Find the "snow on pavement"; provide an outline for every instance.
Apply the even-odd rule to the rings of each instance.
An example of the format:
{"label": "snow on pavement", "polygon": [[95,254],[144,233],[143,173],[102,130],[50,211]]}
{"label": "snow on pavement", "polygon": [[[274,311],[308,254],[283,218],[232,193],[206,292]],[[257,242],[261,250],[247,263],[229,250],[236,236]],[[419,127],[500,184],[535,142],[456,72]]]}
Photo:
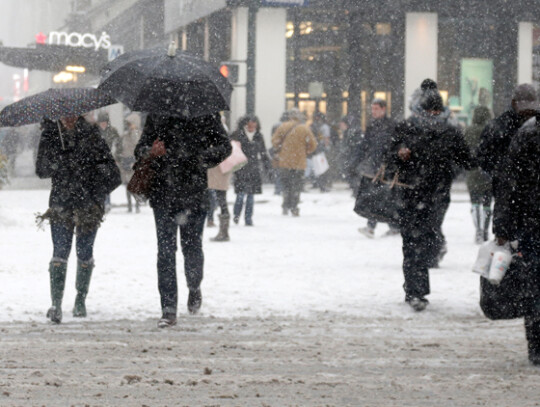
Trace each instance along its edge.
{"label": "snow on pavement", "polygon": [[[274,315],[292,316],[327,311],[374,318],[385,317],[410,318],[413,312],[404,304],[401,244],[400,236],[383,237],[387,225],[378,225],[375,239],[369,240],[356,230],[366,222],[352,211],[353,201],[350,192],[338,184],[332,192],[323,194],[314,189],[302,194],[301,215],[298,219],[281,215],[281,197],[273,195],[273,186],[265,185],[264,194],[256,196],[254,227],[231,224],[231,241],[224,243],[210,242],[209,238],[218,232],[215,228],[206,228],[204,233],[205,275],[202,286],[204,301],[201,316],[230,317],[252,317]],[[142,206],[140,215],[127,213],[125,202],[125,189],[121,186],[112,195],[113,208],[98,233],[94,255],[96,264],[87,301],[89,320],[101,321],[122,319],[137,320],[160,317],[156,269],[156,239],[152,210],[147,206]],[[30,190],[0,190],[0,301],[0,322],[17,321],[45,321],[44,313],[50,304],[47,266],[53,254],[49,227],[38,230],[35,223],[35,213],[46,211],[49,191],[44,189]],[[422,317],[427,319],[456,318],[483,318],[478,305],[478,277],[470,271],[478,248],[472,243],[474,235],[467,195],[463,192],[454,192],[444,228],[450,250],[440,267],[430,272],[431,286],[430,305]],[[76,258],[74,248],[70,257],[64,302],[64,322],[72,321],[71,310],[75,295],[75,278]],[[182,268],[183,260],[180,250],[177,256],[179,279],[179,313],[184,313],[187,294]],[[231,211],[234,194],[229,190],[228,198]]]}

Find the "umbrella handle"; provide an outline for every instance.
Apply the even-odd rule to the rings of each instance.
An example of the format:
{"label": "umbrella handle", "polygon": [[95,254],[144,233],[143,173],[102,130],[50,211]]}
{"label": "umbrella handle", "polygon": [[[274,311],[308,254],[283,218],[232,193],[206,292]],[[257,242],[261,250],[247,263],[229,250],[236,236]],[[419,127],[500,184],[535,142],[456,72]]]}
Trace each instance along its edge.
{"label": "umbrella handle", "polygon": [[57,124],[59,132],[60,140],[61,140],[62,150],[65,150],[65,146],[63,138],[61,129],[60,122],[61,121],[57,120]]}

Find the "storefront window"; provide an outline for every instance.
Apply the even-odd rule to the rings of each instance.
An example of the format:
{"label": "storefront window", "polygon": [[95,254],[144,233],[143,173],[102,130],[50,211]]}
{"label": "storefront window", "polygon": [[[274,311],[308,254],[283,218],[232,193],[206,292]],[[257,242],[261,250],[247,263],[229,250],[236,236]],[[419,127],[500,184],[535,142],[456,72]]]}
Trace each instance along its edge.
{"label": "storefront window", "polygon": [[346,113],[347,97],[342,96],[348,89],[348,60],[346,34],[347,30],[347,23],[338,12],[330,12],[313,9],[290,10],[285,35],[287,39],[287,108],[295,106],[306,113],[308,120],[317,110],[327,114],[332,120],[340,117]]}

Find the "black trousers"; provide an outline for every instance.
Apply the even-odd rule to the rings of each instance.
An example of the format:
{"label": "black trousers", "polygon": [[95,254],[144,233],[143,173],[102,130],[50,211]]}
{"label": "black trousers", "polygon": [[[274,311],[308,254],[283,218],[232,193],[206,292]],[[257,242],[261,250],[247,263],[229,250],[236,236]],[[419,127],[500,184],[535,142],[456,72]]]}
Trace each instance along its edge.
{"label": "black trousers", "polygon": [[436,226],[435,229],[435,239],[431,247],[431,264],[437,264],[438,262],[439,255],[443,249],[446,245],[446,239],[443,233],[442,228],[443,222],[451,201],[450,194],[450,189],[448,188],[438,195],[434,202],[434,222]]}
{"label": "black trousers", "polygon": [[429,266],[434,250],[434,245],[438,245],[437,240],[437,214],[436,209],[433,205],[415,204],[408,204],[400,213],[400,230],[403,242],[403,256],[404,290],[407,297],[423,297],[430,293],[429,272]]}
{"label": "black trousers", "polygon": [[532,301],[530,313],[526,316],[524,321],[525,325],[526,338],[528,342],[529,352],[540,355],[540,236],[527,236],[519,242],[520,250],[529,270],[528,275],[531,293],[529,295],[533,297],[535,301]]}
{"label": "black trousers", "polygon": [[203,277],[204,256],[202,245],[202,238],[206,211],[201,209],[183,211],[179,213],[174,213],[166,209],[153,208],[156,226],[158,246],[158,258],[157,262],[158,280],[158,287],[161,298],[162,313],[176,313],[178,300],[176,265],[177,242],[178,228],[180,232],[180,240],[182,252],[184,259],[184,269],[187,285],[190,290],[195,290],[199,288]]}
{"label": "black trousers", "polygon": [[300,195],[303,185],[303,178],[304,172],[303,170],[285,169],[280,169],[280,176],[282,188],[283,198],[282,208],[287,209],[297,209],[300,199]]}

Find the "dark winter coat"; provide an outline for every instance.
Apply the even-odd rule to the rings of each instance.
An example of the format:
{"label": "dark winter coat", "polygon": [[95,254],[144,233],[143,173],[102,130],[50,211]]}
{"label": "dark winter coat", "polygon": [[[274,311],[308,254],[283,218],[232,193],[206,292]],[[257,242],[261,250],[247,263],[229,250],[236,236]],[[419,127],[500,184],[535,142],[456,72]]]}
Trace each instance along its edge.
{"label": "dark winter coat", "polygon": [[360,147],[357,151],[357,155],[355,158],[355,163],[360,165],[359,169],[361,173],[365,173],[369,175],[374,175],[380,167],[384,161],[385,157],[391,146],[396,124],[394,120],[387,117],[378,119],[374,119],[368,126],[365,133],[363,141]]}
{"label": "dark winter coat", "polygon": [[41,178],[52,178],[52,188],[49,201],[50,208],[79,209],[94,206],[103,207],[106,195],[120,185],[120,172],[104,139],[102,138],[98,127],[89,123],[82,116],[77,122],[73,131],[67,131],[62,125],[61,136],[56,122],[47,122],[43,124],[43,130],[39,144],[36,165],[36,174]]}
{"label": "dark winter coat", "polygon": [[503,168],[503,162],[505,158],[512,139],[524,122],[524,119],[512,109],[510,109],[490,122],[483,130],[480,139],[480,145],[478,146],[477,155],[478,165],[492,177],[493,193],[497,201],[502,190],[498,186],[504,173]]}
{"label": "dark winter coat", "polygon": [[540,193],[540,125],[540,116],[536,123],[524,125],[513,138],[509,147],[503,163],[504,176],[500,178],[499,186],[501,193],[494,211],[494,232],[496,236],[510,240],[518,240],[518,250],[521,254],[522,263],[518,262],[516,267],[520,270],[519,281],[520,292],[515,294],[514,298],[523,299],[523,306],[528,307],[527,313],[535,314],[537,319],[540,314],[540,207],[539,203]]}
{"label": "dark winter coat", "polygon": [[[473,162],[470,151],[459,129],[436,117],[424,114],[412,117],[398,124],[392,142],[389,158],[390,166],[397,170],[399,175],[399,181],[413,188],[402,188],[404,202],[412,207],[422,203],[426,205],[432,205],[438,201],[439,195],[444,194],[449,190],[455,175],[455,166],[471,169]],[[398,157],[398,151],[403,147],[410,149],[411,153],[410,159],[405,162]]]}
{"label": "dark winter coat", "polygon": [[502,165],[505,174],[498,186],[502,191],[494,215],[494,232],[496,236],[505,238],[509,240],[520,240],[535,241],[540,245],[540,203],[540,125],[526,123],[513,138],[509,147]]}
{"label": "dark winter coat", "polygon": [[232,150],[229,139],[221,123],[219,115],[211,115],[190,119],[186,119],[153,115],[149,115],[146,121],[143,133],[135,149],[135,157],[140,158],[149,155],[153,142],[158,139],[164,142],[167,153],[163,156],[154,158],[152,164],[155,174],[149,199],[151,207],[169,210],[176,213],[189,209],[204,209],[208,208],[207,187],[207,170],[217,165],[230,155]]}
{"label": "dark winter coat", "polygon": [[239,193],[258,194],[262,193],[261,163],[266,171],[270,169],[270,162],[266,150],[264,139],[260,132],[256,132],[251,142],[243,129],[239,129],[231,135],[231,139],[241,142],[242,150],[248,159],[247,164],[239,170],[234,173],[234,185],[235,193]]}

